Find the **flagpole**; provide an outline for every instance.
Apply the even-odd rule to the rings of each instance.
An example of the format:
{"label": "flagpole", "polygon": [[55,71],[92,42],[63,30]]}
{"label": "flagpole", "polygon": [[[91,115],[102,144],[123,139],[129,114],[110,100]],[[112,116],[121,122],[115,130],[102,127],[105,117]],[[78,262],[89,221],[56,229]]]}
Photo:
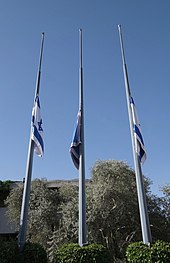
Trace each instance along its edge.
{"label": "flagpole", "polygon": [[133,129],[133,121],[131,108],[130,101],[131,95],[129,82],[128,77],[127,69],[126,65],[125,58],[124,50],[122,33],[121,29],[121,25],[118,25],[119,32],[120,42],[122,57],[123,66],[124,78],[126,94],[127,103],[129,119],[130,128],[132,144],[133,153],[135,169],[136,180],[138,199],[139,209],[140,215],[140,219],[142,231],[142,235],[143,241],[146,244],[150,244],[152,241],[150,226],[146,200],[146,196],[144,186],[144,181],[142,173],[141,164],[137,153],[135,147],[135,141]]}
{"label": "flagpole", "polygon": [[80,246],[84,246],[87,242],[86,223],[86,203],[85,184],[85,164],[84,145],[84,114],[83,95],[83,77],[82,58],[82,29],[79,30],[80,46],[80,57],[79,76],[79,108],[81,112],[81,121],[80,128],[81,132],[80,133],[80,142],[81,140],[80,149],[79,169],[79,244]]}
{"label": "flagpole", "polygon": [[[31,134],[30,137],[29,144],[27,161],[26,170],[25,181],[24,186],[22,203],[20,219],[20,226],[18,238],[18,244],[20,251],[22,251],[24,247],[26,240],[26,235],[28,220],[28,213],[29,201],[31,185],[32,168],[33,164],[34,145],[34,141],[31,138]],[[35,93],[35,99],[39,94],[40,84],[41,66],[42,60],[42,56],[44,40],[44,33],[42,33],[41,47],[40,52],[40,58],[38,71],[37,78]]]}

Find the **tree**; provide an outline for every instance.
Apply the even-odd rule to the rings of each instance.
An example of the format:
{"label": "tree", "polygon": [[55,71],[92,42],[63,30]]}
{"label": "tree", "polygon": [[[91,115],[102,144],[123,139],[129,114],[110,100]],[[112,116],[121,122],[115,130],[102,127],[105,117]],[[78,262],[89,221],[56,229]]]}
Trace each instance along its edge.
{"label": "tree", "polygon": [[[123,257],[127,246],[130,242],[141,241],[142,239],[137,196],[135,173],[125,162],[109,160],[111,161],[97,161],[92,170],[92,181],[88,196],[88,223],[89,239],[95,242],[100,242],[109,248],[115,256],[120,258]],[[155,241],[159,239],[166,241],[170,241],[170,219],[169,215],[170,189],[168,186],[162,188],[165,197],[162,198],[152,195],[150,190],[151,182],[149,179],[144,177],[144,183],[147,200],[150,223],[153,240]]]}
{"label": "tree", "polygon": [[54,229],[54,231],[50,237],[49,236],[48,247],[48,253],[50,262],[53,262],[55,255],[54,251],[55,252],[59,247],[65,243],[78,242],[78,186],[77,186],[73,184],[71,185],[67,185],[63,184],[60,188],[59,191],[60,197],[62,201],[60,205],[61,217],[60,222],[58,227]]}
{"label": "tree", "polygon": [[[31,189],[29,206],[28,221],[28,225],[27,238],[32,242],[37,242],[41,244],[46,248],[49,235],[52,234],[55,227],[58,228],[60,217],[60,202],[61,202],[58,190],[49,189],[45,180],[34,180],[32,183]],[[11,221],[15,223],[19,230],[19,225],[21,206],[23,189],[23,185],[19,185],[10,192],[10,194],[5,202],[8,206],[8,215]]]}
{"label": "tree", "polygon": [[0,179],[0,207],[3,207],[5,205],[4,202],[7,197],[8,196],[10,192],[11,186],[13,182],[9,180],[5,181],[1,181]]}
{"label": "tree", "polygon": [[5,201],[6,206],[7,204],[8,209],[7,214],[10,222],[14,223],[16,226],[17,230],[19,230],[19,224],[20,216],[21,206],[22,200],[23,186],[22,184],[18,184],[16,187],[11,190],[6,200]]}
{"label": "tree", "polygon": [[169,222],[170,224],[170,183],[168,186],[168,184],[164,186],[160,189],[162,190],[164,196],[163,196],[161,201],[162,207],[163,212],[165,216]]}
{"label": "tree", "polygon": [[[120,161],[109,160],[107,161],[97,161],[91,171],[91,179],[86,186],[87,210],[87,219],[88,243],[101,243],[109,249],[113,257],[121,259],[124,257],[125,251],[130,242],[142,241],[141,229],[138,206],[135,175],[133,170],[124,162]],[[48,249],[52,261],[53,258],[53,250],[66,243],[78,242],[78,186],[73,183],[68,185],[63,183],[55,190],[49,189],[45,180],[36,180],[32,182],[32,188],[30,198],[30,202],[28,232],[28,239],[33,242],[38,242]],[[144,177],[145,188],[147,199],[150,223],[152,235],[154,240],[161,239],[165,241],[170,241],[169,195],[169,186],[163,187],[163,197],[158,197],[151,194],[150,187],[151,181]],[[12,221],[16,221],[19,226],[19,220],[23,186],[19,185],[18,187],[12,190],[6,202],[8,206],[8,213]]]}
{"label": "tree", "polygon": [[[101,243],[109,249],[114,257],[123,259],[126,248],[130,242],[141,241],[142,239],[137,196],[135,175],[133,170],[125,163],[120,161],[108,160],[110,161],[97,161],[91,171],[91,175],[92,175],[90,183],[86,185],[87,209],[87,219],[88,241],[92,243]],[[62,192],[64,202],[61,204],[62,216],[59,229],[57,230],[52,238],[54,244],[57,246],[65,242],[73,242],[77,241],[78,233],[78,189],[75,187],[70,187],[66,186],[60,189],[60,193]],[[162,204],[159,198],[151,194],[150,189],[151,182],[145,177],[145,189],[147,196],[149,215],[152,228],[152,233],[155,240],[159,238],[166,241],[164,237],[167,231],[166,223],[166,219],[162,213]]]}
{"label": "tree", "polygon": [[109,160],[111,161],[97,161],[92,170],[92,183],[88,193],[88,221],[89,239],[95,242],[99,242],[108,247],[114,256],[122,258],[124,254],[124,249],[129,242],[135,239],[141,238],[140,226],[138,209],[136,187],[135,176],[133,171],[126,163],[117,161]]}
{"label": "tree", "polygon": [[150,203],[152,203],[152,211],[150,208],[150,214],[153,232],[153,237],[154,241],[159,240],[157,239],[162,240],[168,242],[170,242],[170,185],[166,185],[161,188],[163,195],[162,197],[152,196]]}
{"label": "tree", "polygon": [[[141,235],[137,199],[135,178],[133,170],[129,168],[127,164],[123,162],[113,161],[97,161],[92,170],[92,179],[86,186],[87,208],[87,218],[88,240],[91,243],[101,243],[109,249],[115,257],[123,257],[126,244],[130,241],[135,240],[135,237],[141,239]],[[62,210],[62,217],[60,227],[53,236],[51,240],[51,244],[53,248],[60,245],[61,239],[59,240],[62,236],[62,243],[67,242],[77,242],[78,236],[78,191],[77,187],[67,187],[60,189],[60,193],[62,192],[64,202],[61,204]]]}

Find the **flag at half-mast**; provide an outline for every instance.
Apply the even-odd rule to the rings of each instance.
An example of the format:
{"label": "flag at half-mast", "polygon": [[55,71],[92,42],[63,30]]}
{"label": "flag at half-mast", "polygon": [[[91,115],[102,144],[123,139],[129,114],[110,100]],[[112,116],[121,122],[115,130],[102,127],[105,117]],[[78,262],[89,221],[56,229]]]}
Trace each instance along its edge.
{"label": "flag at half-mast", "polygon": [[132,114],[133,123],[133,127],[135,142],[135,149],[139,157],[140,162],[143,164],[145,162],[146,158],[146,152],[144,143],[141,131],[140,123],[138,118],[136,110],[134,101],[132,97],[130,97],[130,102]]}
{"label": "flag at half-mast", "polygon": [[80,134],[81,130],[81,110],[79,110],[77,116],[77,122],[75,130],[73,136],[72,142],[70,148],[70,152],[72,160],[76,168],[79,169],[80,150],[81,140]]}
{"label": "flag at half-mast", "polygon": [[31,138],[34,142],[34,150],[37,155],[41,157],[44,155],[44,149],[43,134],[42,121],[40,109],[40,103],[39,96],[36,96],[33,109],[32,112],[32,125]]}

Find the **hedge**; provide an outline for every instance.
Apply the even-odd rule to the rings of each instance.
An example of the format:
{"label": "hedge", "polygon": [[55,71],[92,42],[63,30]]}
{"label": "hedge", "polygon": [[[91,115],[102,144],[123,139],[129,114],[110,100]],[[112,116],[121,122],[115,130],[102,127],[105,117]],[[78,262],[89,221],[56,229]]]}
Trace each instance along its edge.
{"label": "hedge", "polygon": [[126,256],[127,262],[136,263],[148,263],[148,259],[150,256],[150,250],[149,246],[145,244],[142,242],[135,242],[131,244],[130,244],[127,249],[126,252]]}
{"label": "hedge", "polygon": [[170,263],[170,243],[158,240],[153,244],[150,247],[142,242],[138,242],[130,244],[127,249],[126,252],[126,258],[127,262],[136,263],[146,263],[144,262],[151,263]]}
{"label": "hedge", "polygon": [[19,252],[17,244],[15,241],[1,241],[0,244],[0,262],[3,263],[14,263],[19,262]]}
{"label": "hedge", "polygon": [[43,247],[39,244],[35,243],[26,243],[25,247],[21,255],[21,260],[22,258],[21,262],[26,263],[47,263],[47,254]]}
{"label": "hedge", "polygon": [[25,247],[22,253],[20,253],[16,241],[2,241],[0,244],[0,263],[47,263],[47,254],[43,247],[41,245],[32,243],[26,243]]}
{"label": "hedge", "polygon": [[158,263],[170,263],[170,243],[162,241],[158,241],[151,247],[151,251],[150,256],[151,262]]}
{"label": "hedge", "polygon": [[88,263],[113,263],[113,262],[109,253],[107,249],[103,246],[99,244],[94,244],[88,245],[81,247],[77,244],[73,244],[75,243],[71,244],[68,244],[64,245],[55,252],[55,257],[54,255],[55,261],[53,262],[58,263]]}

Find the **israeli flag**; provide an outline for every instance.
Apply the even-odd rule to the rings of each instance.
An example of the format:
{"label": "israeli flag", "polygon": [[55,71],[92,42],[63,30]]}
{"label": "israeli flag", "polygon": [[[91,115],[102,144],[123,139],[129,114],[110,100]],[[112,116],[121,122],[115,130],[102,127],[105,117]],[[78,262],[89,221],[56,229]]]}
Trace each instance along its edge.
{"label": "israeli flag", "polygon": [[143,139],[142,136],[140,125],[136,110],[134,101],[132,97],[131,98],[130,103],[132,112],[133,126],[134,135],[135,141],[135,149],[139,157],[140,162],[143,164],[145,162],[146,158],[146,152]]}
{"label": "israeli flag", "polygon": [[77,117],[77,121],[76,128],[74,132],[72,142],[70,148],[70,152],[72,160],[76,168],[79,169],[79,164],[80,152],[81,138],[80,140],[81,124],[81,111],[79,110]]}
{"label": "israeli flag", "polygon": [[41,157],[44,155],[44,148],[43,137],[42,120],[40,112],[40,103],[38,95],[35,99],[35,101],[32,113],[32,127],[31,138],[34,142],[34,150],[37,155]]}

